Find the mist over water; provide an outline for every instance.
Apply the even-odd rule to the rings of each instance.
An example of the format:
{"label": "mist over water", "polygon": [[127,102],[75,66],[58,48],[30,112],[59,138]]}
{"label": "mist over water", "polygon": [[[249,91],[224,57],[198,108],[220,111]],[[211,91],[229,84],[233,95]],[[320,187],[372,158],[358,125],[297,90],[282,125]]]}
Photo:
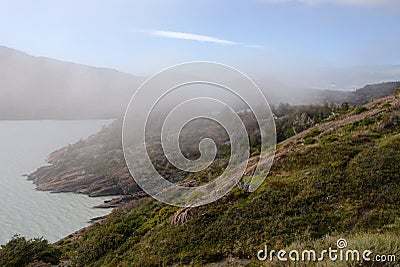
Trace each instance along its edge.
{"label": "mist over water", "polygon": [[85,195],[70,193],[59,193],[55,194],[35,190],[35,185],[20,175],[32,173],[38,167],[45,165],[45,159],[49,153],[66,145],[71,144],[99,131],[103,125],[109,124],[112,120],[94,120],[90,121],[0,121],[0,244],[5,244],[13,235],[17,233],[29,238],[42,236],[52,242],[56,241],[61,238],[88,225],[91,218],[108,214],[110,210],[95,209],[91,207],[102,203],[107,197],[91,198]]}

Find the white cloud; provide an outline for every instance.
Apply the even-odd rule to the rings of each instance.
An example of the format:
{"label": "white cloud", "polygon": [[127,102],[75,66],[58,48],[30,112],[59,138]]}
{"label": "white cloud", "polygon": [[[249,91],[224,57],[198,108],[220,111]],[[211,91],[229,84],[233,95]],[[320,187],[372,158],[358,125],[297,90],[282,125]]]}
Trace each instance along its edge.
{"label": "white cloud", "polygon": [[234,45],[239,44],[236,42],[222,39],[210,36],[181,32],[167,31],[161,30],[154,30],[150,31],[142,31],[154,36],[170,38],[177,39],[190,40],[194,41],[207,42],[225,45]]}
{"label": "white cloud", "polygon": [[296,2],[303,3],[308,5],[312,5],[325,4],[325,3],[341,5],[354,6],[365,6],[369,7],[388,6],[393,6],[399,3],[399,1],[397,0],[259,0],[257,1],[272,3],[277,3]]}
{"label": "white cloud", "polygon": [[192,33],[180,32],[160,30],[132,30],[135,32],[139,32],[147,34],[158,37],[170,38],[175,39],[188,40],[202,42],[206,42],[218,44],[223,45],[239,45],[250,48],[256,48],[258,49],[265,48],[265,46],[256,44],[248,44],[222,39],[216,37],[197,34]]}

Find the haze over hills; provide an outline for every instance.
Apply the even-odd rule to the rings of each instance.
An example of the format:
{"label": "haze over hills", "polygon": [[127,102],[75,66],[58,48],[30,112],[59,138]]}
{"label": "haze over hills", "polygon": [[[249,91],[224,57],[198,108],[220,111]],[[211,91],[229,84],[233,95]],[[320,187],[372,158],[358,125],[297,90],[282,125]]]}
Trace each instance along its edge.
{"label": "haze over hills", "polygon": [[113,118],[121,115],[127,104],[132,93],[142,82],[143,78],[117,71],[112,69],[91,67],[74,63],[66,62],[44,57],[35,57],[16,50],[0,46],[0,119],[81,119],[104,118]]}
{"label": "haze over hills", "polygon": [[[0,119],[94,119],[117,118],[121,117],[133,93],[144,80],[144,78],[121,72],[113,69],[93,67],[44,57],[35,57],[11,48],[0,46]],[[327,90],[303,89],[289,88],[282,83],[272,78],[264,78],[256,81],[266,96],[270,103],[275,104],[286,102],[292,104],[305,104],[331,102],[341,102],[346,101],[352,104],[362,104],[374,98],[378,98],[393,92],[395,88],[400,87],[400,83],[388,83],[381,85],[374,85],[373,91],[367,88],[352,92]]]}
{"label": "haze over hills", "polygon": [[376,99],[381,98],[394,93],[395,89],[400,88],[400,82],[383,82],[385,83],[373,84],[367,85],[361,88],[354,91],[321,90],[313,89],[307,90],[305,94],[305,98],[303,98],[304,104],[340,103],[347,102],[351,105],[361,105]]}
{"label": "haze over hills", "polygon": [[[14,49],[0,46],[0,119],[92,119],[117,118],[121,117],[133,93],[144,80],[144,78],[125,73],[112,69],[94,67],[43,57],[34,57]],[[295,88],[290,88],[272,78],[266,78],[257,82],[271,104],[277,104],[281,102],[287,102],[293,104],[300,104],[321,103],[330,101],[339,102],[346,101],[356,104],[364,103],[374,97],[367,94],[358,95],[358,92],[312,90],[312,89],[299,90]],[[400,84],[393,84],[385,87],[392,91]],[[380,90],[378,87],[373,90],[368,90],[369,94],[374,94]],[[386,92],[377,96],[388,95]]]}

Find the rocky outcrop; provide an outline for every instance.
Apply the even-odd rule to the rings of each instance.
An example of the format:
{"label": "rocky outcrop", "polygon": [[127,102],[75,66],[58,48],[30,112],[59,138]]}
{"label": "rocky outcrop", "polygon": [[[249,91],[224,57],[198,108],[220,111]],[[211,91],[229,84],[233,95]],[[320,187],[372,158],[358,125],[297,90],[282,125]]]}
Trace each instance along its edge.
{"label": "rocky outcrop", "polygon": [[111,208],[115,208],[120,206],[126,204],[144,197],[148,196],[145,192],[141,191],[140,191],[136,193],[132,193],[131,195],[126,195],[111,199],[112,200],[108,200],[104,201],[104,203],[94,207],[97,208],[106,209]]}
{"label": "rocky outcrop", "polygon": [[[41,167],[27,177],[36,184],[38,190],[57,192],[71,192],[82,193],[92,196],[129,195],[104,205],[104,207],[117,206],[121,203],[129,202],[130,198],[137,199],[137,193],[142,191],[131,176],[125,161],[122,148],[121,131],[122,124],[120,120],[117,120],[108,126],[103,128],[100,132],[76,143],[62,148],[50,154],[47,159],[49,165]],[[152,160],[155,167],[161,175],[175,182],[182,182],[189,183],[184,179],[189,178],[190,185],[199,179],[191,177],[189,173],[181,171],[170,164],[164,154],[159,140],[151,140],[148,149],[149,156]],[[212,124],[207,127],[204,125],[195,127],[196,131],[188,129],[182,131],[182,146],[187,153],[188,158],[197,158],[199,155],[198,144],[202,138],[209,137],[221,144],[225,142],[226,136],[215,128],[216,126]],[[210,168],[217,166],[222,170],[222,166],[226,162],[220,162],[224,157],[217,155],[217,159],[215,165],[210,166]],[[225,149],[222,153],[227,153],[230,151]],[[204,176],[207,177],[209,171],[205,172]]]}
{"label": "rocky outcrop", "polygon": [[121,121],[116,121],[104,128],[98,133],[76,143],[60,149],[50,154],[47,159],[49,165],[41,167],[27,177],[37,185],[37,189],[46,191],[57,192],[72,192],[88,194],[90,196],[122,195],[138,192],[139,188],[130,175],[125,163],[122,150],[120,134],[121,125]]}

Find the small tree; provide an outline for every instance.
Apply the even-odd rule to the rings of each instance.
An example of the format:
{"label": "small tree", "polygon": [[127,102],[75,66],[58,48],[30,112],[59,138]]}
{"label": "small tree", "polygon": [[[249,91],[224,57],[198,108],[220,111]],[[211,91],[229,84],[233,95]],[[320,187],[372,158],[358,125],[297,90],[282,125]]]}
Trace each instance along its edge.
{"label": "small tree", "polygon": [[19,266],[24,266],[30,263],[40,262],[54,264],[60,263],[59,262],[62,252],[57,248],[48,243],[48,241],[41,238],[36,238],[28,240],[16,234],[6,245],[2,245],[0,249],[0,266],[6,266],[10,267]]}
{"label": "small tree", "polygon": [[341,105],[341,111],[344,112],[348,111],[350,107],[348,102],[343,102]]}

